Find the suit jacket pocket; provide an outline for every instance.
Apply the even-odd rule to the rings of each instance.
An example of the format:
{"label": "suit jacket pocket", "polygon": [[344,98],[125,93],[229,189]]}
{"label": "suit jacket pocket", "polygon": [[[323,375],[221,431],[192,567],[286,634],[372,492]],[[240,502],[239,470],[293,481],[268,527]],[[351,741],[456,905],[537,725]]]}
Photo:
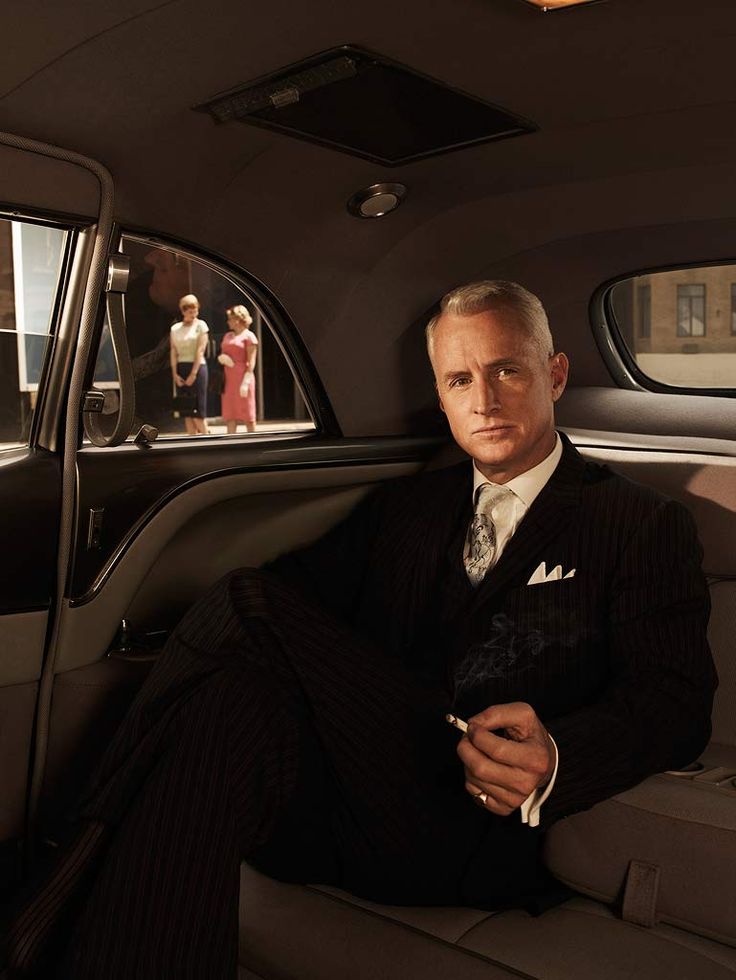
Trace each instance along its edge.
{"label": "suit jacket pocket", "polygon": [[506,637],[503,642],[515,652],[510,659],[518,670],[527,671],[535,667],[543,659],[545,672],[555,673],[559,669],[564,670],[585,653],[589,643],[600,633],[601,613],[592,582],[576,575],[573,579],[552,581],[532,586],[525,585],[509,591],[492,618],[489,634],[497,633],[493,622],[504,624]]}
{"label": "suit jacket pocket", "polygon": [[592,583],[583,576],[577,575],[572,578],[546,582],[533,585],[525,585],[509,590],[504,597],[503,608],[510,617],[518,621],[520,625],[527,624],[541,628],[554,629],[560,634],[568,631],[583,618],[589,618],[596,600],[592,592]]}

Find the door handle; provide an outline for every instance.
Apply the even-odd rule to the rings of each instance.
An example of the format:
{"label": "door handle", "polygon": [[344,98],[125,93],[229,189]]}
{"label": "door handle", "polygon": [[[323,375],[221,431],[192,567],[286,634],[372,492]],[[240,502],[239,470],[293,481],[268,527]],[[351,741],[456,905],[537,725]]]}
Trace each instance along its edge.
{"label": "door handle", "polygon": [[147,662],[157,660],[169,635],[169,631],[164,629],[154,629],[139,631],[133,630],[129,622],[123,618],[119,629],[107,653],[107,657],[132,662]]}

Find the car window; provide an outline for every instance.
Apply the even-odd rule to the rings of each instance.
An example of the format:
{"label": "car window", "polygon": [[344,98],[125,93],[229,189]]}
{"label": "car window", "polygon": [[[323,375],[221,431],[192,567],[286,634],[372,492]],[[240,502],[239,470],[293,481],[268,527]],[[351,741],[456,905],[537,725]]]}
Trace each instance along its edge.
{"label": "car window", "polygon": [[[124,235],[121,249],[130,259],[130,276],[125,298],[126,329],[135,382],[136,415],[132,436],[143,423],[157,427],[160,438],[205,434],[210,435],[265,433],[311,430],[315,427],[304,397],[274,331],[271,319],[253,294],[226,271],[183,250]],[[98,351],[93,386],[113,392],[118,388],[117,373],[109,329],[105,322]],[[109,396],[107,410],[114,411],[117,400]]]}
{"label": "car window", "polygon": [[0,377],[0,449],[12,448],[27,444],[55,319],[55,305],[64,263],[65,246],[69,232],[65,229],[37,222],[0,218]]}
{"label": "car window", "polygon": [[608,323],[621,347],[631,360],[640,381],[686,389],[736,389],[736,264],[673,269],[628,277],[610,287],[604,304]]}

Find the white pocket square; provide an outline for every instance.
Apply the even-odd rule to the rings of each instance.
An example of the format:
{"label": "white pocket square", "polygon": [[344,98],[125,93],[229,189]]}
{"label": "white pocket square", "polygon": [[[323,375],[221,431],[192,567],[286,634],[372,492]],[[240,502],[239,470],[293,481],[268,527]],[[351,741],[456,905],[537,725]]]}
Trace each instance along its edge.
{"label": "white pocket square", "polygon": [[546,568],[546,562],[542,561],[530,578],[527,585],[533,585],[565,579],[569,579],[575,576],[576,569],[572,569],[563,576],[562,571],[562,566],[557,564],[548,574]]}

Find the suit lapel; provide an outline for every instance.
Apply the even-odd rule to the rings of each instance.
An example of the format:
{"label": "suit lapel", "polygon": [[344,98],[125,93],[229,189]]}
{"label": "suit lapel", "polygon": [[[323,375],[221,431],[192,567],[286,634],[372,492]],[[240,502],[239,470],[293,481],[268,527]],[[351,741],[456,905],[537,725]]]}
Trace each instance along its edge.
{"label": "suit lapel", "polygon": [[473,609],[488,602],[501,590],[527,571],[531,563],[534,568],[545,557],[545,550],[551,541],[565,530],[575,515],[579,501],[585,470],[585,462],[566,436],[561,434],[563,442],[563,454],[557,467],[547,483],[534,501],[506,547],[496,566],[490,570],[474,594]]}
{"label": "suit lapel", "polygon": [[[448,555],[456,550],[459,534],[463,539],[472,514],[472,467],[468,461],[448,469],[437,471],[437,477],[428,486],[429,494],[421,501],[413,501],[414,513],[420,515],[419,521],[407,520],[396,538],[398,550],[404,550],[412,557],[404,563],[408,571],[397,584],[402,598],[397,597],[396,607],[403,609],[407,636],[411,636],[419,623],[426,618],[433,619],[429,607],[437,602],[438,588],[444,588],[446,584],[443,578],[446,572]],[[462,544],[458,560],[462,568]]]}

